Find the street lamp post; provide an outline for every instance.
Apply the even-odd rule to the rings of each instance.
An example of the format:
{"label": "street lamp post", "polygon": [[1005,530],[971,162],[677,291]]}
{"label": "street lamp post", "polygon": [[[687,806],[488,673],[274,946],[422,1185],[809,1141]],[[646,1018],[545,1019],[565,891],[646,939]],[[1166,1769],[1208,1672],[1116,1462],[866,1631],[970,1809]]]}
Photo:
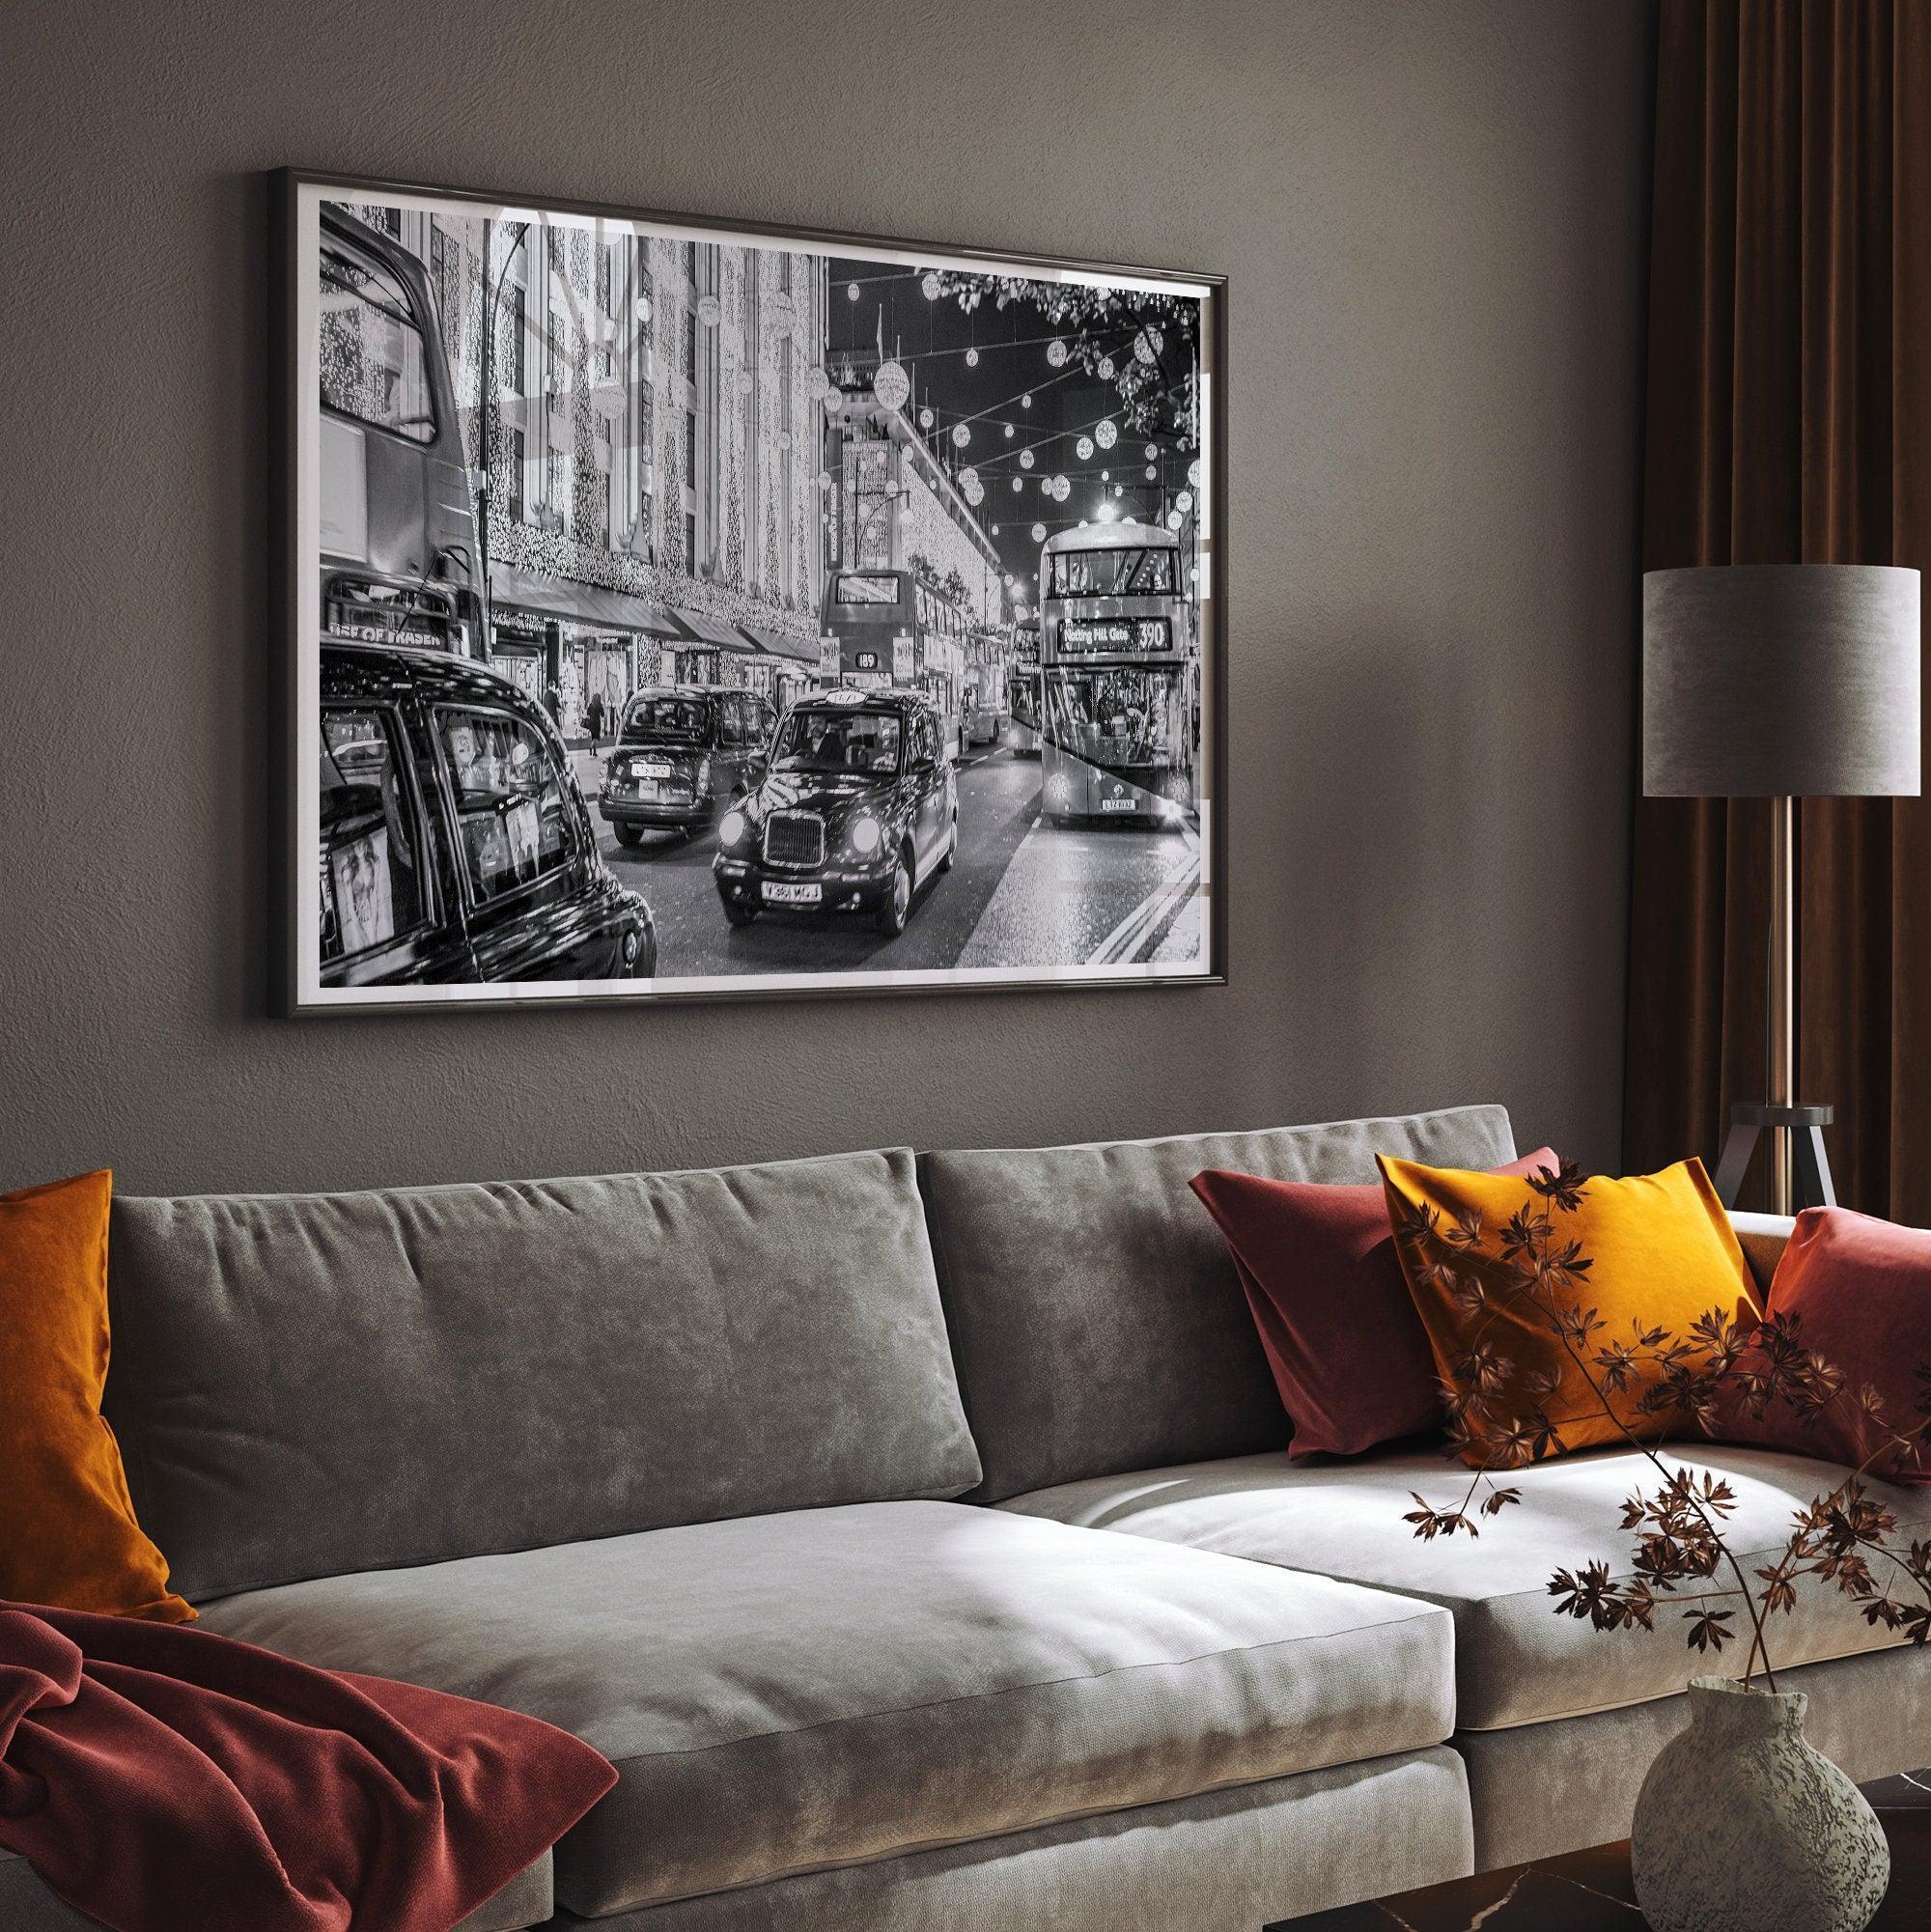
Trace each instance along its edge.
{"label": "street lamp post", "polygon": [[478,549],[480,562],[484,661],[491,657],[490,630],[490,520],[492,490],[491,440],[491,412],[495,402],[492,371],[496,312],[509,267],[526,240],[531,223],[518,222],[516,238],[491,277],[489,266],[488,228],[485,248],[485,323],[481,348],[480,467]]}

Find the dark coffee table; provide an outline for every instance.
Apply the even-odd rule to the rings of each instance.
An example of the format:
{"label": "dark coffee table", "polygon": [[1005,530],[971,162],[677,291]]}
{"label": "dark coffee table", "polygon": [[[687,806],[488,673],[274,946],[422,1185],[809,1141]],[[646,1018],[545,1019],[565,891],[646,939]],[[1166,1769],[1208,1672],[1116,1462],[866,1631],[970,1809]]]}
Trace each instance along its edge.
{"label": "dark coffee table", "polygon": [[[1375,1901],[1326,1911],[1269,1927],[1266,1932],[1466,1932],[1479,1924],[1480,1932],[1639,1932],[1647,1923],[1634,1901],[1627,1840],[1555,1858],[1499,1869]],[[1892,1882],[1870,1932],[1931,1932],[1931,1770],[1875,1782],[1863,1787],[1886,1831],[1892,1856]]]}

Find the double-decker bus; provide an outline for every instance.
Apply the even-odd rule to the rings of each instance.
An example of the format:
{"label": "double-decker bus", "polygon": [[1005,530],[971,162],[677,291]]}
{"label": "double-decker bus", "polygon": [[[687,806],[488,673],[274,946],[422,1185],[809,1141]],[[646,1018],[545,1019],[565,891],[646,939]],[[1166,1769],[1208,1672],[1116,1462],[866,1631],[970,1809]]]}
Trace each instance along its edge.
{"label": "double-decker bus", "polygon": [[1125,520],[1064,530],[1046,540],[1041,561],[1042,803],[1049,821],[1112,818],[1177,826],[1193,806],[1195,658],[1182,552],[1177,535],[1161,527]]}
{"label": "double-decker bus", "polygon": [[1007,677],[1011,653],[1009,637],[988,627],[975,626],[967,638],[961,722],[962,740],[966,745],[996,744],[1001,738],[1008,708]]}
{"label": "double-decker bus", "polygon": [[903,569],[865,568],[833,572],[825,590],[820,641],[820,680],[862,688],[890,686],[922,691],[938,713],[941,744],[953,758],[962,753],[962,699],[969,621],[966,613]]}
{"label": "double-decker bus", "polygon": [[1007,674],[1008,745],[1015,755],[1030,757],[1041,755],[1041,674],[1039,627],[1037,622],[1020,625],[1016,630],[1013,658]]}
{"label": "double-decker bus", "polygon": [[320,216],[320,515],[322,629],[333,635],[443,648],[477,658],[488,656],[478,535],[456,398],[426,272],[416,259],[392,238],[325,202]]}

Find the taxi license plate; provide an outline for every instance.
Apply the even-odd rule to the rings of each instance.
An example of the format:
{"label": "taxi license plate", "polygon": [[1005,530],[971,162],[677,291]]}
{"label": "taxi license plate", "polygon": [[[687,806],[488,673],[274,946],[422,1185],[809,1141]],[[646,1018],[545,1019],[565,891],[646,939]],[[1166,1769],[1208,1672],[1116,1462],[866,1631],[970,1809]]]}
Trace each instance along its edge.
{"label": "taxi license plate", "polygon": [[646,776],[660,778],[670,775],[670,766],[666,764],[653,762],[640,764],[634,768],[636,771]]}
{"label": "taxi license plate", "polygon": [[1101,809],[1105,812],[1122,811],[1133,811],[1137,809],[1137,800],[1131,798],[1113,798],[1101,800]]}
{"label": "taxi license plate", "polygon": [[816,882],[766,882],[763,886],[763,898],[770,903],[787,905],[815,905],[822,901],[822,886]]}

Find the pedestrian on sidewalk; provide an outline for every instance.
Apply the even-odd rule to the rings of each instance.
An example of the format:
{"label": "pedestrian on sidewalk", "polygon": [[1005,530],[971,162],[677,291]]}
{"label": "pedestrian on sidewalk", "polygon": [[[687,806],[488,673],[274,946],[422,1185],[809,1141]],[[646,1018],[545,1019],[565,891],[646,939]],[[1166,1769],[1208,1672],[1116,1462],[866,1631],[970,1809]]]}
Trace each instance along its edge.
{"label": "pedestrian on sidewalk", "polygon": [[599,755],[605,714],[604,700],[601,692],[593,692],[585,709],[585,722],[589,736],[592,757]]}

